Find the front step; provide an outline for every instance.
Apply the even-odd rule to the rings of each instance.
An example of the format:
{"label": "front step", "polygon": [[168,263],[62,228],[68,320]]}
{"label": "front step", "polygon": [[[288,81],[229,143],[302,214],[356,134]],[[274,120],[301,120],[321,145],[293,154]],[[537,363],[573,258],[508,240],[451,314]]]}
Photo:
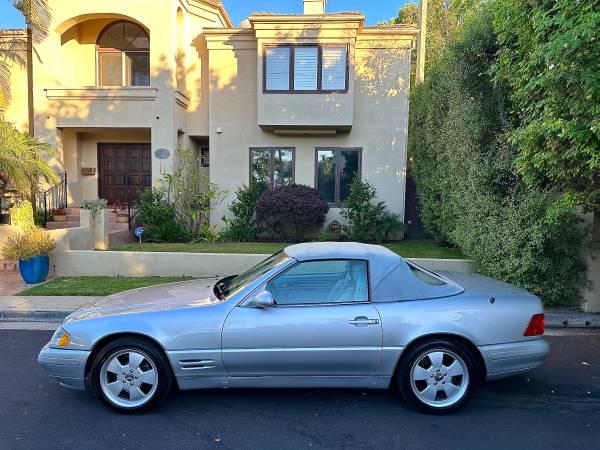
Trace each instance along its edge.
{"label": "front step", "polygon": [[46,223],[46,229],[51,230],[63,229],[70,228],[76,228],[80,226],[80,222],[78,221],[72,221],[58,222],[50,221]]}

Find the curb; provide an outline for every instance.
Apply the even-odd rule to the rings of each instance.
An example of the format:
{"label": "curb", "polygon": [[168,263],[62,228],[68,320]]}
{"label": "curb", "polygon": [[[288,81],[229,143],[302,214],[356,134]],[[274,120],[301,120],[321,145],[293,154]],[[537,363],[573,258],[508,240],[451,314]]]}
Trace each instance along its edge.
{"label": "curb", "polygon": [[0,310],[0,321],[9,322],[49,322],[62,323],[63,321],[72,311],[29,311],[7,310]]}

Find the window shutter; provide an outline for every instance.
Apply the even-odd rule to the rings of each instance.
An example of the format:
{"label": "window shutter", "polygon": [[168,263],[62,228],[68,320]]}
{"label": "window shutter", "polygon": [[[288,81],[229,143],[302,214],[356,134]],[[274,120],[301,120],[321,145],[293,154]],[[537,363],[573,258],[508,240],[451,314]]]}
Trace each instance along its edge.
{"label": "window shutter", "polygon": [[294,50],[294,90],[301,91],[316,91],[318,88],[317,84],[318,78],[318,63],[319,51],[318,47],[296,47]]}
{"label": "window shutter", "polygon": [[266,49],[266,90],[271,91],[285,91],[289,90],[290,60],[290,47],[272,47]]}
{"label": "window shutter", "polygon": [[346,90],[346,76],[347,54],[347,47],[324,47],[322,50],[322,90]]}

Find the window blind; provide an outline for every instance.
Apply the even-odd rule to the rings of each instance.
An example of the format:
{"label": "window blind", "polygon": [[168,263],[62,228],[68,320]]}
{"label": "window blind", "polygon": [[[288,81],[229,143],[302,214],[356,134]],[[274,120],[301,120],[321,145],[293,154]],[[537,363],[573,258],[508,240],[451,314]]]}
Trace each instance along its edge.
{"label": "window blind", "polygon": [[301,91],[316,91],[318,88],[318,63],[319,51],[318,47],[296,47],[294,50],[294,90]]}
{"label": "window blind", "polygon": [[285,91],[290,89],[289,81],[290,73],[290,47],[272,47],[266,49],[266,89],[276,91]]}
{"label": "window blind", "polygon": [[347,47],[323,47],[322,52],[322,90],[346,90],[346,75],[347,53]]}

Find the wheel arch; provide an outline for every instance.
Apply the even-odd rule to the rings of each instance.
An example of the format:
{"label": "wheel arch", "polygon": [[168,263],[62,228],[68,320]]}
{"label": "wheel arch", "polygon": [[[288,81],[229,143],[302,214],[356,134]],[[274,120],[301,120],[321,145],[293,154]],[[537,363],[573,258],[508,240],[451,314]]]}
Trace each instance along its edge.
{"label": "wheel arch", "polygon": [[487,374],[487,368],[483,356],[475,344],[471,340],[464,336],[459,334],[444,332],[440,333],[433,333],[420,336],[415,338],[405,347],[397,361],[393,374],[392,380],[396,379],[399,371],[409,354],[411,349],[426,342],[438,339],[443,339],[457,342],[464,346],[471,354],[474,358],[477,364],[479,381],[483,381]]}
{"label": "wheel arch", "polygon": [[172,375],[174,374],[166,351],[159,341],[143,333],[135,332],[117,332],[102,337],[93,344],[89,357],[87,359],[84,374],[85,378],[89,375],[93,362],[98,354],[105,346],[114,341],[121,338],[132,338],[141,339],[156,347],[156,349],[160,351],[169,363],[169,367]]}

